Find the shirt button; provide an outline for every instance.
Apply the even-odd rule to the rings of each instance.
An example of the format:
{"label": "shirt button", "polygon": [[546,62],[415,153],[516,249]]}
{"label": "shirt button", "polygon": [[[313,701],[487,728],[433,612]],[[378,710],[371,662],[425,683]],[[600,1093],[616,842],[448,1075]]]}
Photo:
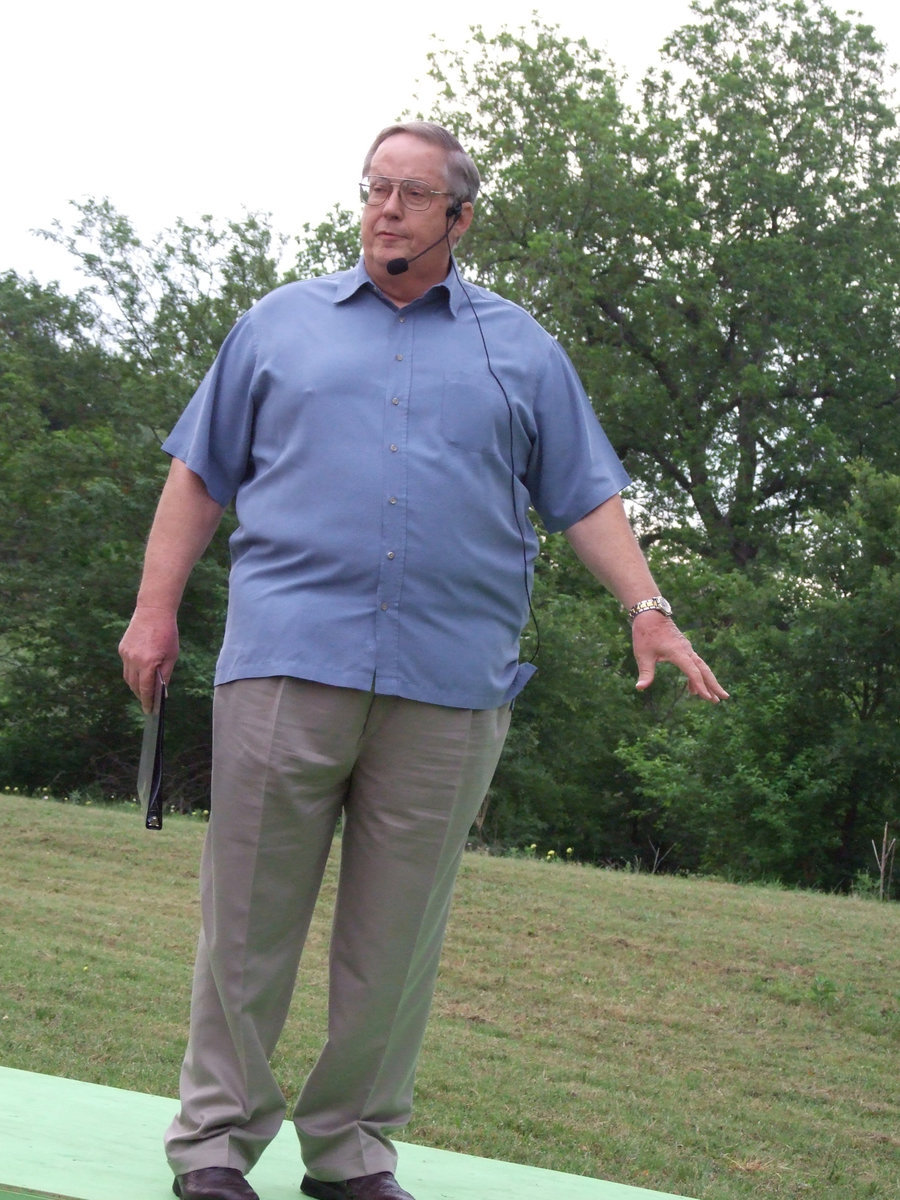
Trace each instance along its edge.
{"label": "shirt button", "polygon": [[397,406],[400,402],[398,397],[394,397],[391,401],[392,405]]}
{"label": "shirt button", "polygon": [[404,324],[406,320],[406,318],[400,315],[399,319],[399,323]]}
{"label": "shirt button", "polygon": [[403,360],[403,355],[398,353],[395,357],[396,361],[398,361],[398,362]]}
{"label": "shirt button", "polygon": [[382,603],[380,607],[382,611],[387,611],[389,607],[390,606],[386,603]]}
{"label": "shirt button", "polygon": [[388,502],[392,505],[396,505],[398,501],[396,497],[390,497]]}
{"label": "shirt button", "polygon": [[398,448],[396,444],[391,444],[389,448],[391,452],[397,452]]}
{"label": "shirt button", "polygon": [[393,560],[395,557],[395,552],[391,551],[389,551],[386,556],[389,560]]}

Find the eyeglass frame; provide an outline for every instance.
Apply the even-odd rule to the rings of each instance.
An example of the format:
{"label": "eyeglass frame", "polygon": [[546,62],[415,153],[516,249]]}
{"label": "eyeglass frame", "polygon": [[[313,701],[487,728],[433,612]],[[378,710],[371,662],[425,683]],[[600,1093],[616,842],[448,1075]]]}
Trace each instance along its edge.
{"label": "eyeglass frame", "polygon": [[[426,211],[430,208],[435,196],[453,196],[454,192],[431,189],[425,181],[416,179],[389,177],[378,175],[365,176],[358,184],[364,205],[372,207],[382,207],[393,194],[395,189],[399,192],[400,200],[404,207],[411,211]],[[417,207],[408,203],[404,195],[403,187],[408,184],[415,184],[420,186],[428,192],[428,201],[423,207]],[[382,180],[391,185],[391,189],[381,202],[373,202],[363,193],[363,189],[370,189],[372,180]]]}

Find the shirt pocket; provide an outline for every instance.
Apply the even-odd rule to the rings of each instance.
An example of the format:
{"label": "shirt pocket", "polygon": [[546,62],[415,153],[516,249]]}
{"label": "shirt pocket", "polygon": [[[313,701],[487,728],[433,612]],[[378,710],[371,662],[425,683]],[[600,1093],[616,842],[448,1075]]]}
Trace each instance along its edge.
{"label": "shirt pocket", "polygon": [[441,433],[444,440],[452,446],[471,452],[509,458],[510,423],[509,408],[500,388],[485,369],[483,375],[476,376],[470,373],[449,373],[444,380],[441,401]]}

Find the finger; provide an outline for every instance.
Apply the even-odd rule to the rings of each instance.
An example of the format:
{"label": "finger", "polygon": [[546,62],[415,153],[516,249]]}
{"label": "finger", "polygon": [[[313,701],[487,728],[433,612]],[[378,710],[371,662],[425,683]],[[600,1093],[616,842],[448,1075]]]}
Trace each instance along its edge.
{"label": "finger", "polygon": [[722,700],[728,698],[728,692],[721,686],[710,668],[700,657],[696,656],[696,668],[688,675],[691,692],[701,698],[712,703],[718,703]]}
{"label": "finger", "polygon": [[148,711],[145,699],[146,692],[145,673],[138,665],[132,662],[127,658],[123,658],[123,677],[128,687],[140,702],[144,711]]}
{"label": "finger", "polygon": [[717,703],[722,700],[729,698],[729,693],[718,681],[716,677],[710,669],[704,663],[705,678],[708,690],[713,701]]}
{"label": "finger", "polygon": [[140,678],[139,691],[138,693],[142,708],[145,714],[152,712],[154,705],[156,690],[157,669],[155,667],[152,671],[142,673]]}
{"label": "finger", "polygon": [[636,690],[642,691],[648,689],[653,683],[655,676],[656,659],[654,655],[636,654],[636,661],[638,669],[638,679],[636,683]]}
{"label": "finger", "polygon": [[140,700],[141,696],[140,689],[140,673],[126,661],[123,664],[123,677],[128,687],[136,697]]}

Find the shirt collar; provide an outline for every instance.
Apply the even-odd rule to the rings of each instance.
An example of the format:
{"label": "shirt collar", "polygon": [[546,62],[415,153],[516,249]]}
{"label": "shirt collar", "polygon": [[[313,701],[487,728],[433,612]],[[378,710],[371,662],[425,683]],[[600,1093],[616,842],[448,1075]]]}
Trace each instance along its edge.
{"label": "shirt collar", "polygon": [[[355,267],[338,275],[334,299],[335,304],[342,303],[350,299],[363,289],[370,290],[381,296],[380,291],[369,276],[364,264],[364,260],[361,256]],[[433,286],[425,295],[446,299],[451,315],[457,317],[461,306],[467,303],[466,296],[458,276],[454,259],[444,281]]]}

